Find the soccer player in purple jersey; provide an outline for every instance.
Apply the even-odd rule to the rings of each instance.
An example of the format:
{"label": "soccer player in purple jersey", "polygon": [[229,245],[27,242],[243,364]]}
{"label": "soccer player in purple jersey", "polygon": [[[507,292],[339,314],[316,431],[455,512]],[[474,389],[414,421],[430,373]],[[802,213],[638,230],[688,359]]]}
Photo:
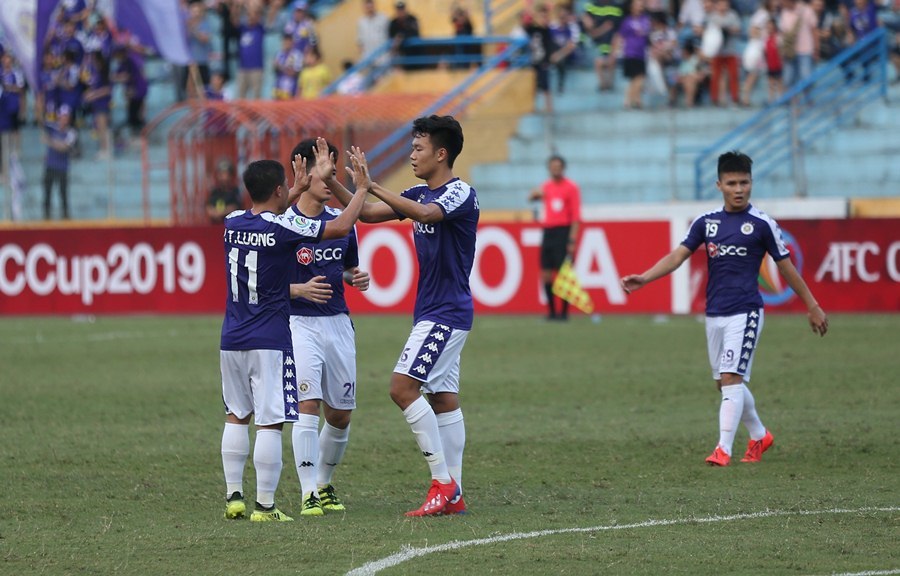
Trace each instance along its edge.
{"label": "soccer player in purple jersey", "polygon": [[282,430],[284,422],[298,420],[295,367],[290,345],[289,305],[289,284],[294,265],[295,246],[302,241],[315,242],[345,237],[351,230],[365,201],[365,193],[357,194],[340,216],[326,223],[292,214],[281,214],[311,184],[304,159],[296,158],[293,163],[295,174],[294,186],[287,190],[284,167],[278,161],[262,160],[251,163],[244,172],[243,179],[253,204],[250,210],[237,210],[226,216],[224,235],[227,296],[220,346],[220,363],[226,419],[221,448],[226,488],[226,519],[244,518],[246,509],[243,499],[243,472],[249,453],[249,421],[253,415],[257,432],[254,453],[257,482],[256,508],[250,517],[251,521],[288,521],[293,520],[276,508],[274,498],[282,467]]}
{"label": "soccer player in purple jersey", "polygon": [[[365,223],[407,219],[413,220],[413,233],[419,269],[413,328],[391,376],[390,396],[402,411],[430,468],[432,481],[424,504],[406,516],[422,516],[463,513],[467,510],[462,495],[462,460],[465,441],[465,427],[458,397],[459,389],[460,355],[473,321],[473,301],[468,279],[474,262],[476,230],[480,212],[475,189],[453,175],[452,167],[463,146],[463,133],[458,121],[451,116],[432,115],[413,121],[411,163],[414,175],[425,182],[397,194],[373,182],[368,190],[383,202],[366,203],[360,217]],[[343,204],[350,199],[348,194],[326,180],[328,186]]]}
{"label": "soccer player in purple jersey", "polygon": [[[292,439],[294,458],[301,487],[302,516],[321,516],[327,511],[341,511],[345,509],[332,484],[335,468],[341,463],[349,438],[351,413],[356,406],[356,362],[355,333],[344,295],[344,283],[363,291],[369,288],[369,274],[359,269],[358,245],[355,229],[346,236],[313,244],[305,242],[297,245],[291,289],[291,309],[290,324],[296,370],[300,414],[293,426]],[[311,184],[288,213],[324,223],[335,220],[342,212],[326,205],[333,196],[317,170],[313,168]],[[306,139],[297,144],[290,156],[303,158],[311,164],[315,163],[316,155],[336,158],[337,148],[323,140]],[[324,426],[319,432],[319,413],[323,401]],[[367,190],[368,182],[357,179],[357,188]],[[333,163],[327,173],[333,175]]]}
{"label": "soccer player in purple jersey", "polygon": [[726,466],[730,463],[733,443],[740,422],[748,429],[750,440],[742,462],[759,462],[762,454],[773,444],[773,436],[762,423],[756,411],[754,398],[748,387],[753,359],[763,325],[763,302],[758,289],[758,274],[763,259],[767,253],[772,257],[785,280],[807,307],[809,325],[814,333],[824,336],[828,327],[827,317],[792,262],[778,226],[773,219],[750,204],[752,187],[751,160],[747,155],[732,150],[719,156],[717,186],[724,196],[724,208],[703,214],[695,219],[682,243],[642,274],[624,276],[620,283],[627,294],[676,270],[701,244],[705,244],[708,258],[708,277],[706,291],[706,329],[709,359],[713,376],[722,394],[719,416],[720,437],[717,446],[706,462],[714,466]]}

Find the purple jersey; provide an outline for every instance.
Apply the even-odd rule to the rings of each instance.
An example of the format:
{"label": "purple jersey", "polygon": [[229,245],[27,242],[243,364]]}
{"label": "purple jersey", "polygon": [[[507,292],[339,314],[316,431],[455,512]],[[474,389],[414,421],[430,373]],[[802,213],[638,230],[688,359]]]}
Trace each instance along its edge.
{"label": "purple jersey", "polygon": [[[325,240],[313,245],[307,242],[297,244],[295,251],[296,259],[291,283],[304,283],[316,276],[325,276],[333,291],[330,299],[324,304],[317,304],[302,298],[291,299],[291,315],[306,316],[332,316],[340,314],[349,314],[344,295],[343,271],[359,265],[357,236],[354,228],[349,235],[338,239]],[[335,219],[342,211],[326,206],[323,212],[317,217],[308,217],[309,220],[325,222]],[[304,216],[294,205],[288,213],[293,215]]]}
{"label": "purple jersey", "polygon": [[262,69],[264,65],[264,45],[265,29],[262,24],[248,25],[250,24],[242,24],[239,28],[239,65],[241,70],[253,70]]}
{"label": "purple jersey", "polygon": [[758,275],[763,258],[768,252],[776,262],[788,257],[790,253],[785,245],[778,225],[772,218],[750,205],[746,210],[736,213],[721,210],[708,212],[694,220],[682,244],[693,252],[702,244],[706,244],[708,260],[708,275],[706,293],[706,315],[711,316],[725,316],[758,310],[764,306],[758,287]]}
{"label": "purple jersey", "polygon": [[280,215],[265,212],[255,215],[250,210],[238,210],[226,216],[224,236],[227,297],[220,346],[221,350],[285,350],[291,348],[289,283],[295,266],[294,249],[299,241],[319,242],[325,227],[320,222],[292,214]]}
{"label": "purple jersey", "polygon": [[469,281],[475,254],[476,232],[480,211],[475,190],[457,177],[433,191],[423,184],[408,189],[401,195],[422,204],[437,203],[444,214],[444,220],[431,224],[413,223],[414,239],[419,269],[414,318],[415,323],[425,320],[442,323],[456,329],[471,330],[473,319],[473,302]]}

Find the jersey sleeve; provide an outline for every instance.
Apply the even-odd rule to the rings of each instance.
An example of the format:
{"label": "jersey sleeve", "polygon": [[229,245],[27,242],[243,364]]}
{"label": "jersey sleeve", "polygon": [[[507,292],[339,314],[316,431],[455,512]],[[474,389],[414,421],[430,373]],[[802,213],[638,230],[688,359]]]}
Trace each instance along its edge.
{"label": "jersey sleeve", "polygon": [[[400,195],[401,197],[417,202],[417,187],[414,186],[403,191]],[[396,210],[393,211],[397,216],[398,220],[402,221],[408,218],[403,214]]]}
{"label": "jersey sleeve", "polygon": [[347,250],[344,257],[344,269],[353,268],[359,266],[359,255],[357,234],[355,225],[348,236],[348,243]]}
{"label": "jersey sleeve", "polygon": [[324,227],[323,222],[318,220],[307,218],[290,211],[282,215],[275,216],[272,221],[279,226],[277,228],[279,234],[283,235],[286,240],[297,242],[319,242],[324,232]]}
{"label": "jersey sleeve", "polygon": [[705,232],[703,216],[702,216],[695,219],[692,223],[687,234],[680,244],[684,246],[692,252],[705,242]]}
{"label": "jersey sleeve", "polygon": [[781,230],[776,221],[768,217],[764,218],[766,224],[763,228],[762,237],[767,251],[776,262],[784,259],[790,256],[790,252],[785,244]]}
{"label": "jersey sleeve", "polygon": [[442,194],[434,199],[433,202],[439,205],[444,213],[445,220],[452,220],[468,214],[474,208],[474,192],[470,186],[461,181],[455,181],[450,184]]}

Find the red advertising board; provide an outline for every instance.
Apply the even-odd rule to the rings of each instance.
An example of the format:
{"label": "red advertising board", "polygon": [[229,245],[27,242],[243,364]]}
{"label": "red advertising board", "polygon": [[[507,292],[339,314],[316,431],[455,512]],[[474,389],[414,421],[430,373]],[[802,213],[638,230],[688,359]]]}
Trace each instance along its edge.
{"label": "red advertising board", "polygon": [[145,228],[33,229],[0,232],[0,314],[161,313],[202,312],[222,310],[224,303],[224,253],[221,231],[211,227],[197,228]]}
{"label": "red advertising board", "polygon": [[[223,311],[225,293],[221,231],[214,227],[181,227],[177,228],[59,229],[0,231],[0,314],[202,313]],[[617,283],[621,275],[645,270],[670,248],[669,222],[585,223],[574,265],[582,284],[592,297],[598,312],[665,312],[671,310],[671,281],[665,278],[644,289],[640,299],[627,299]],[[538,263],[541,228],[533,223],[481,224],[471,284],[477,312],[488,313],[543,313]],[[346,291],[353,313],[412,312],[417,275],[411,225],[359,225],[361,267],[371,272],[371,288],[366,292]]]}
{"label": "red advertising board", "polygon": [[[827,312],[851,312],[900,311],[900,219],[852,219],[848,220],[779,220],[785,242],[791,252],[791,258],[818,301]],[[760,271],[760,287],[767,311],[806,311],[806,308],[780,276],[771,258],[766,257]],[[704,250],[697,250],[691,260],[692,312],[702,312],[705,304],[706,256]]]}

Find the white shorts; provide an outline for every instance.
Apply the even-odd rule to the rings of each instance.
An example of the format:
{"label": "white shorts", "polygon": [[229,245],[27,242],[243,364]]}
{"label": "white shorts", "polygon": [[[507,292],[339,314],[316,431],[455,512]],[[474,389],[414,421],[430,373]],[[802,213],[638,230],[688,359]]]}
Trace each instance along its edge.
{"label": "white shorts", "polygon": [[459,394],[460,355],[469,332],[464,330],[457,330],[445,325],[427,321],[422,321],[415,324],[405,345],[402,353],[393,371],[413,378],[422,382],[421,390],[427,393],[450,392]]}
{"label": "white shorts", "polygon": [[290,324],[294,355],[297,365],[298,396],[300,401],[309,400],[324,400],[328,406],[341,410],[353,410],[356,406],[356,362],[355,331],[349,316],[344,313],[333,316],[290,316]]}
{"label": "white shorts", "polygon": [[264,426],[296,421],[298,417],[294,358],[291,351],[265,350],[232,351],[220,350],[220,364],[222,379],[223,400],[226,414],[232,414],[242,419],[254,413],[255,424]]}
{"label": "white shorts", "polygon": [[750,382],[752,363],[763,326],[764,318],[763,309],[757,311],[722,317],[706,317],[706,330],[709,360],[712,370],[713,379],[719,380],[722,373],[735,373],[743,376],[743,381]]}

